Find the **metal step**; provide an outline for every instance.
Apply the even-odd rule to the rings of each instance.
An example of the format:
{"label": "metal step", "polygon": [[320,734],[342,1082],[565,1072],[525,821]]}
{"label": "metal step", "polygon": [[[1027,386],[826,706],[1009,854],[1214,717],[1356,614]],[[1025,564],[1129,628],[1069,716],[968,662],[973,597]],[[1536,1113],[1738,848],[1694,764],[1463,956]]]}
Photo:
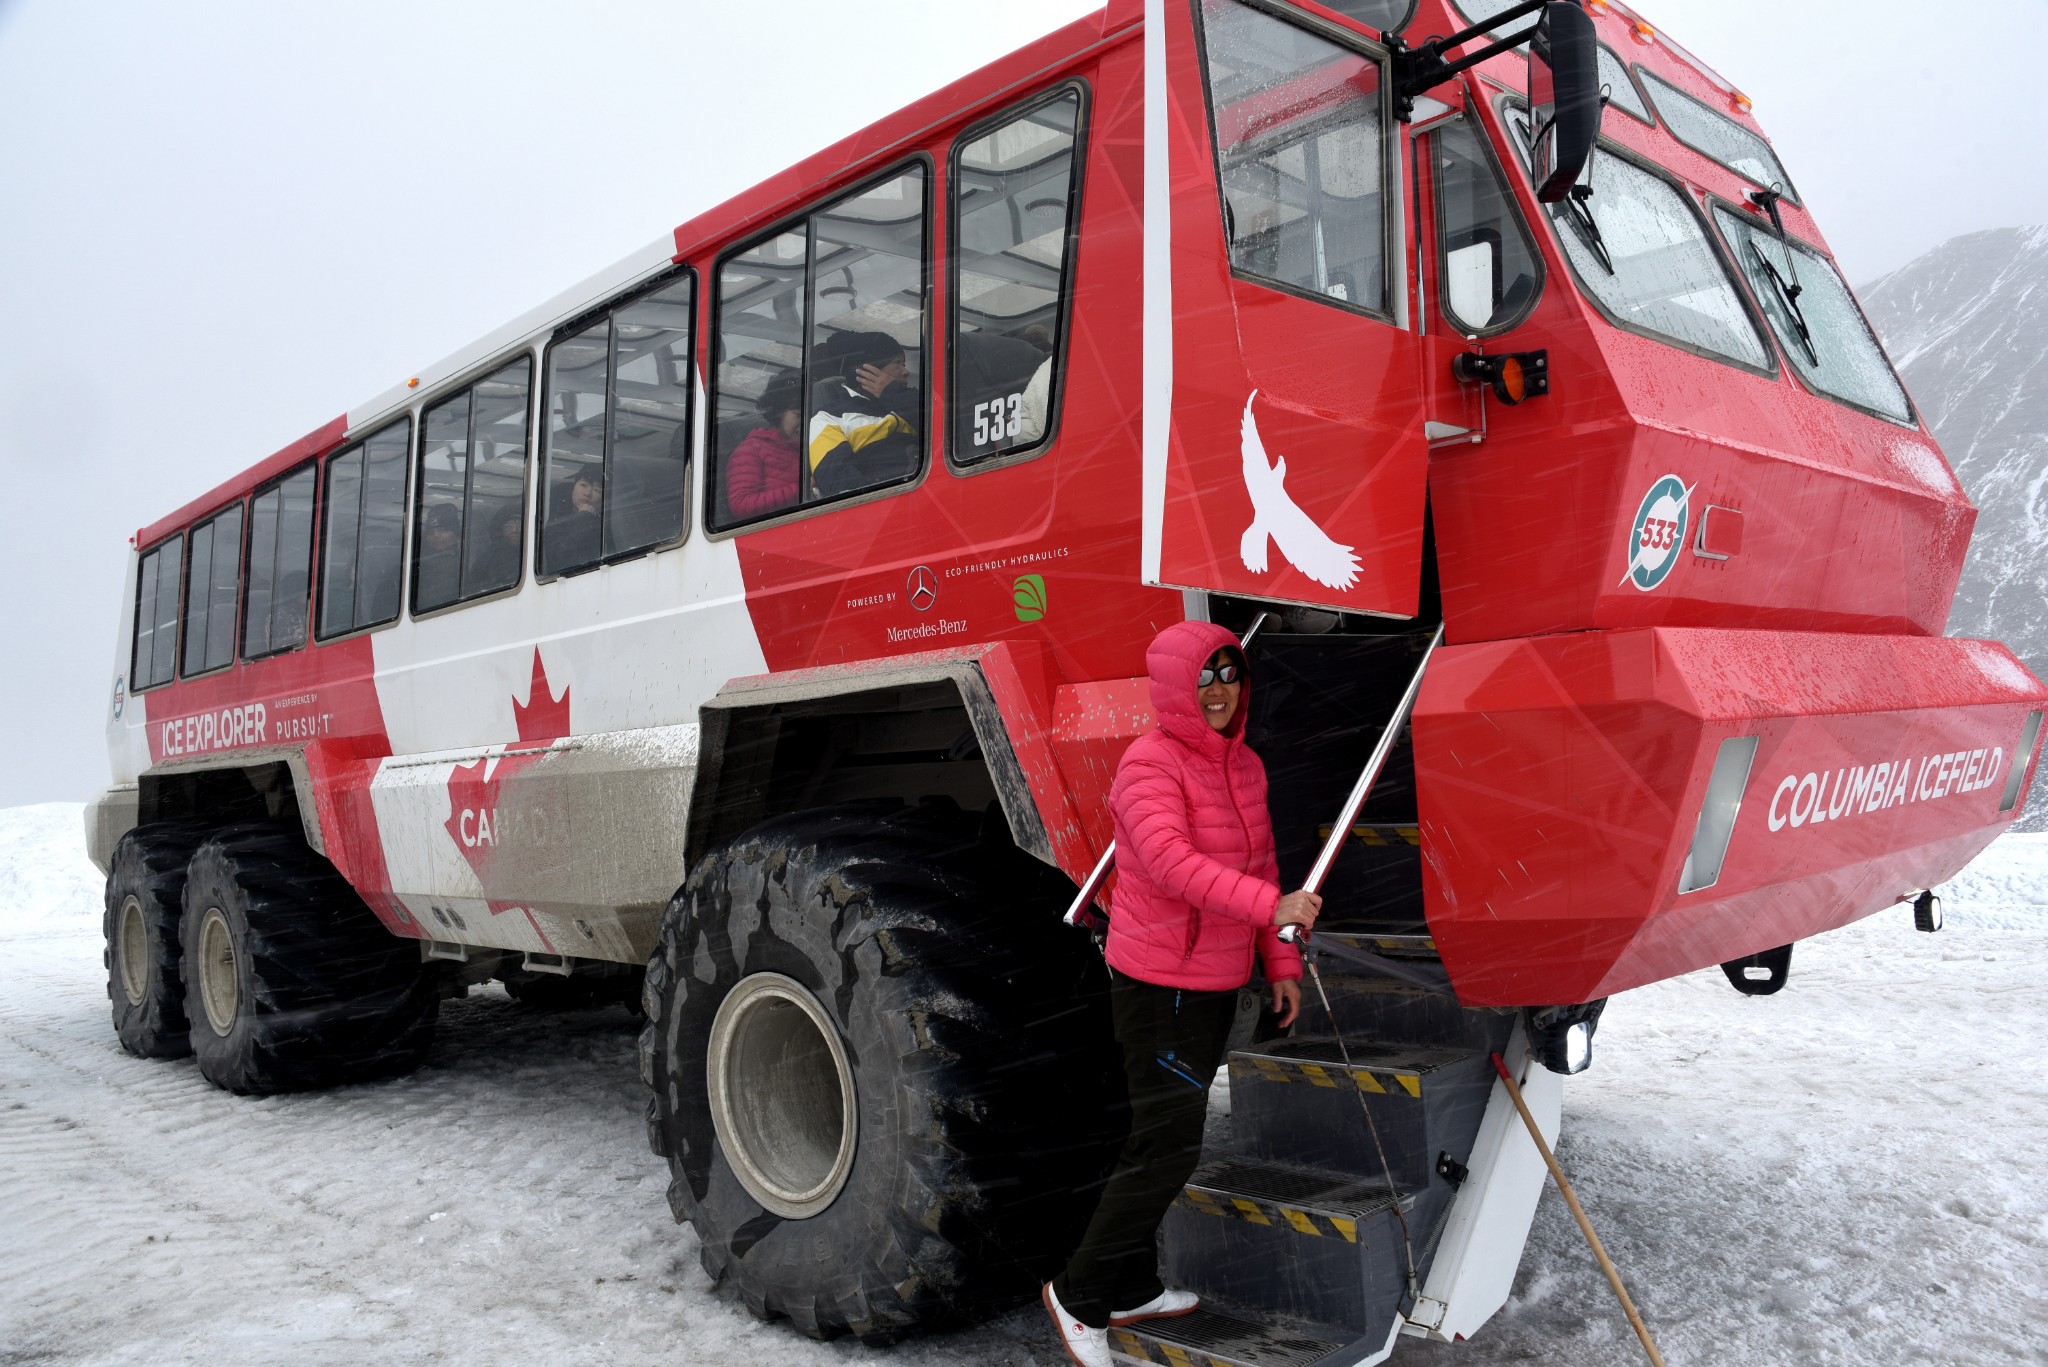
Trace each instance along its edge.
{"label": "metal step", "polygon": [[1112,1355],[1127,1361],[1181,1367],[1308,1367],[1340,1349],[1342,1343],[1276,1326],[1265,1326],[1206,1306],[1188,1315],[1109,1330]]}
{"label": "metal step", "polygon": [[1334,1238],[1356,1244],[1359,1224],[1394,1207],[1398,1198],[1382,1184],[1365,1182],[1344,1175],[1232,1158],[1206,1164],[1196,1171],[1175,1203],[1203,1214],[1236,1219],[1312,1237]]}
{"label": "metal step", "polygon": [[[1440,1069],[1466,1061],[1475,1055],[1462,1050],[1369,1041],[1350,1043],[1351,1075],[1358,1089],[1369,1094],[1421,1098],[1424,1078]],[[1277,1082],[1302,1082],[1326,1088],[1340,1088],[1346,1071],[1342,1053],[1333,1037],[1305,1037],[1275,1040],[1253,1048],[1234,1052],[1228,1059],[1234,1081],[1240,1074]]]}

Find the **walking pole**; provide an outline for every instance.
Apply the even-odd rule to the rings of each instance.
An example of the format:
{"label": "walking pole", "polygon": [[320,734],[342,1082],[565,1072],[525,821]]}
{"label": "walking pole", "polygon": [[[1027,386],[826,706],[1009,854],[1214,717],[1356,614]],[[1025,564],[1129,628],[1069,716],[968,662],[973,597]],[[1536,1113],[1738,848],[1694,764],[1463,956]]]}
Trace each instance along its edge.
{"label": "walking pole", "polygon": [[1500,1054],[1493,1053],[1492,1062],[1569,1208],[1590,1246],[1652,1363],[1657,1367],[1665,1367],[1665,1362],[1623,1284],[1618,1272],[1593,1229],[1574,1192],[1522,1097],[1520,1090]]}

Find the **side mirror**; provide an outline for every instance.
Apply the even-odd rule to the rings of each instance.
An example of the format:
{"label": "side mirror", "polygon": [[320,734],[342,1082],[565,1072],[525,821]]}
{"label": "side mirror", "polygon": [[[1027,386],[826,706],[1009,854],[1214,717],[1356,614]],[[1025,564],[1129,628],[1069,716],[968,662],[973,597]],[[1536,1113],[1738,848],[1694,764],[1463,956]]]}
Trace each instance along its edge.
{"label": "side mirror", "polygon": [[1599,135],[1603,105],[1599,85],[1598,45],[1593,21],[1574,0],[1551,0],[1543,8],[1529,48],[1528,89],[1534,134],[1531,150],[1531,166],[1539,201],[1552,204],[1563,200],[1580,177]]}

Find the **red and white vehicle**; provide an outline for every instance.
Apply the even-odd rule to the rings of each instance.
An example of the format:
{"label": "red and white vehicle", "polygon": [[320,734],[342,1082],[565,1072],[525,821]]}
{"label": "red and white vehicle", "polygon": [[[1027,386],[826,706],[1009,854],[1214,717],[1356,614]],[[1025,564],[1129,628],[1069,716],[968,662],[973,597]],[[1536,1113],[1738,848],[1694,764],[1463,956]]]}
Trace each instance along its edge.
{"label": "red and white vehicle", "polygon": [[[1748,991],[1782,982],[1793,942],[1922,896],[2008,828],[2026,799],[2048,692],[2001,644],[1942,636],[1975,516],[1739,93],[1618,0],[1111,0],[1108,6],[780,174],[137,532],[107,730],[115,781],[88,813],[91,853],[108,872],[109,987],[123,1043],[255,1093],[358,1079],[418,1064],[441,996],[491,976],[538,1000],[644,999],[651,1136],[714,1279],[807,1332],[884,1339],[1026,1296],[1068,1245],[1109,1152],[1099,958],[1060,918],[1111,839],[1105,797],[1123,746],[1149,726],[1144,645],[1186,615],[1259,630],[1252,740],[1268,763],[1285,876],[1302,879],[1441,622],[1413,719],[1334,865],[1322,927],[1349,1067],[1315,1010],[1285,1037],[1245,1015],[1231,1149],[1199,1173],[1166,1228],[1169,1272],[1209,1300],[1201,1316],[1117,1332],[1116,1350],[1141,1361],[1377,1362],[1406,1334],[1468,1336],[1506,1297],[1543,1174],[1486,1060],[1502,1050],[1553,1128],[1561,1083],[1610,993],[1720,963]],[[1590,77],[1609,97],[1576,190],[1561,111]],[[1351,1091],[1363,1093],[1389,1150],[1371,1161]]]}

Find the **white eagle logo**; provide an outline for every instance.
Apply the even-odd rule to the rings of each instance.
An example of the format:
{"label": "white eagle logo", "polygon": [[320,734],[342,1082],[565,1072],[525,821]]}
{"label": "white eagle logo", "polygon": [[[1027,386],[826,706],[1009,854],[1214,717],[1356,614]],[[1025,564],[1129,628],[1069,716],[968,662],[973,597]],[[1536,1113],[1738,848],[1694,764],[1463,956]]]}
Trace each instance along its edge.
{"label": "white eagle logo", "polygon": [[1246,402],[1241,427],[1243,479],[1254,508],[1254,520],[1241,536],[1240,555],[1246,568],[1256,574],[1268,571],[1267,544],[1269,538],[1278,545],[1282,556],[1296,569],[1319,584],[1346,591],[1357,582],[1360,562],[1352,547],[1335,542],[1297,505],[1285,489],[1286,458],[1271,464],[1253,414],[1254,390]]}

